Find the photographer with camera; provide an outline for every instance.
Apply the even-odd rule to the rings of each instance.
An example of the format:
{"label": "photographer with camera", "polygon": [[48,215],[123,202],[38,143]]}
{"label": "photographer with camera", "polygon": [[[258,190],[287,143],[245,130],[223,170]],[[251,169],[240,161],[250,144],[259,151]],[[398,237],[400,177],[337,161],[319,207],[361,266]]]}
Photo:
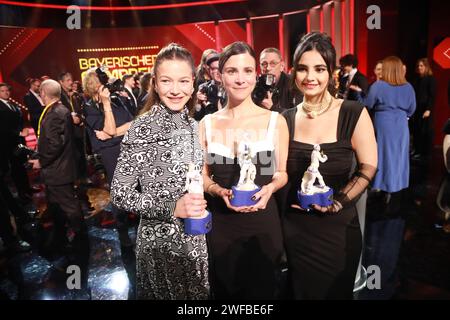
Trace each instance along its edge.
{"label": "photographer with camera", "polygon": [[[123,91],[123,85],[120,80],[116,80],[112,83],[108,82],[109,78],[103,68],[89,69],[82,80],[84,92],[90,98],[84,108],[86,127],[87,132],[91,142],[93,153],[100,153],[106,172],[106,177],[110,187],[120,152],[120,144],[126,131],[129,129],[133,116],[122,102],[118,92]],[[113,205],[112,212],[116,220],[121,244],[124,247],[133,245],[128,235],[128,227],[126,223],[127,213],[119,209]]]}
{"label": "photographer with camera", "polygon": [[[40,168],[41,178],[45,185],[48,213],[54,218],[54,235],[52,248],[60,246],[64,249],[70,247],[74,250],[81,253],[81,246],[86,243],[87,235],[79,201],[75,195],[74,184],[76,176],[76,165],[75,150],[73,146],[73,127],[71,113],[60,101],[62,88],[59,83],[50,79],[42,82],[40,89],[40,96],[46,106],[40,117],[38,125],[38,159],[29,161],[36,170]],[[68,247],[64,248],[67,243]]]}
{"label": "photographer with camera", "polygon": [[210,80],[211,80],[209,72],[209,68],[206,62],[206,61],[214,55],[217,55],[217,51],[213,49],[207,49],[203,51],[199,65],[197,67],[195,79],[195,86],[197,89],[199,85]]}
{"label": "photographer with camera", "polygon": [[198,85],[197,96],[197,104],[195,107],[194,120],[200,121],[205,115],[213,113],[219,110],[225,105],[226,101],[226,95],[225,91],[222,86],[222,82],[221,77],[219,70],[219,54],[213,54],[206,60],[206,64],[208,68],[209,76],[211,80],[209,80]]}
{"label": "photographer with camera", "polygon": [[[269,110],[280,112],[293,107],[302,101],[303,97],[301,93],[298,90],[290,88],[290,77],[284,72],[285,64],[279,50],[275,48],[265,48],[260,54],[260,63],[261,75],[258,79],[253,96],[255,99],[255,93],[258,94],[258,90],[266,89],[267,96],[261,101],[257,101],[254,103]],[[274,84],[272,84],[271,78],[263,75],[274,75]]]}

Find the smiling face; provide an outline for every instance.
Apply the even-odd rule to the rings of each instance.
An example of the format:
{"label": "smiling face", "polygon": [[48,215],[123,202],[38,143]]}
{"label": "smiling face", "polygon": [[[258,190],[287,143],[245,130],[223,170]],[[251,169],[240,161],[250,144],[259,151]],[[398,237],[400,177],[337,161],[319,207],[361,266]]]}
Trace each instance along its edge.
{"label": "smiling face", "polygon": [[164,103],[171,111],[181,111],[190,99],[194,90],[194,85],[193,70],[188,62],[181,60],[173,59],[175,60],[164,60],[158,67],[156,71],[155,84],[155,89],[162,103]]}
{"label": "smiling face", "polygon": [[222,83],[227,93],[229,99],[236,104],[238,104],[250,97],[256,83],[256,63],[254,58],[248,53],[241,53],[243,54],[232,55],[225,63],[222,72]]}
{"label": "smiling face", "polygon": [[322,96],[327,89],[330,78],[326,63],[318,51],[314,50],[304,52],[300,58],[297,65],[297,70],[295,76],[295,82],[298,88],[309,100],[318,99]]}

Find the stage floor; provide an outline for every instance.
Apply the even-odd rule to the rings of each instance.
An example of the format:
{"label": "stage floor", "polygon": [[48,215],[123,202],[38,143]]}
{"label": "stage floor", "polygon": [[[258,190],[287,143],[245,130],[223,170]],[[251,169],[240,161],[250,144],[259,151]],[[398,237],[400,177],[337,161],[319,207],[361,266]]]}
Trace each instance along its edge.
{"label": "stage floor", "polygon": [[[381,268],[381,289],[362,289],[355,294],[356,299],[372,300],[405,299],[450,299],[450,223],[436,204],[436,198],[444,176],[444,169],[441,149],[435,149],[430,163],[411,162],[411,188],[397,194],[393,194],[389,203],[385,204],[383,195],[373,192],[369,192],[367,209],[363,261],[365,267],[376,265]],[[27,239],[32,245],[32,250],[9,258],[3,253],[0,257],[0,299],[65,300],[126,300],[135,298],[134,282],[135,276],[134,247],[121,248],[113,217],[108,210],[109,196],[103,174],[94,171],[94,165],[89,165],[93,185],[88,187],[87,194],[95,209],[94,213],[85,215],[85,220],[88,226],[89,246],[78,260],[81,267],[82,277],[85,281],[80,289],[68,289],[67,282],[68,277],[67,268],[73,262],[63,255],[45,250],[45,240],[53,227],[44,214],[46,206],[44,192],[33,194],[33,201],[40,211],[36,226],[29,231]],[[138,218],[130,214],[128,231],[131,239],[135,241]],[[39,179],[34,172],[31,176],[35,184],[39,185]]]}

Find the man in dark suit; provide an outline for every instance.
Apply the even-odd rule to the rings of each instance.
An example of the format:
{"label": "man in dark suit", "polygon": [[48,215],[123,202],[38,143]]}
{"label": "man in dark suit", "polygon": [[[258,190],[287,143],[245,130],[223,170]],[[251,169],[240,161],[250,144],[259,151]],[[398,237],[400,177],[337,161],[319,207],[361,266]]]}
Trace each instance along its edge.
{"label": "man in dark suit", "polygon": [[92,211],[96,209],[90,203],[85,186],[92,183],[88,176],[87,161],[85,151],[86,147],[85,142],[85,129],[83,121],[81,100],[76,98],[76,94],[73,90],[73,79],[71,73],[67,72],[64,72],[59,75],[58,79],[61,86],[61,102],[71,113],[73,129],[73,145],[75,149],[76,165],[77,194],[82,202],[83,210]]}
{"label": "man in dark suit", "polygon": [[[18,239],[14,233],[11,225],[10,212],[13,214],[19,234],[21,234],[25,225],[31,222],[31,218],[17,202],[12,195],[8,187],[6,180],[7,173],[11,171],[11,177],[15,180],[17,189],[21,186],[22,189],[29,188],[28,178],[22,160],[21,162],[15,154],[16,147],[21,142],[20,137],[23,130],[21,114],[19,108],[9,100],[10,94],[10,90],[8,85],[4,83],[0,83],[0,164],[0,235],[6,248],[11,252],[22,252],[30,249],[29,244]],[[24,179],[22,185],[20,185],[20,181]]]}
{"label": "man in dark suit", "polygon": [[133,116],[136,116],[137,108],[137,101],[136,97],[133,92],[133,91],[135,87],[135,80],[133,76],[131,75],[126,75],[122,77],[123,84],[124,82],[125,92],[126,92],[128,96],[125,100],[125,104],[128,109]]}
{"label": "man in dark suit", "polygon": [[339,93],[338,97],[340,98],[357,101],[358,99],[357,97],[358,93],[349,86],[356,86],[362,89],[362,95],[365,96],[368,91],[368,83],[367,79],[363,74],[359,72],[357,68],[358,62],[356,56],[351,54],[346,55],[341,57],[339,61],[341,69],[341,72],[339,80]]}
{"label": "man in dark suit", "polygon": [[61,96],[60,100],[63,105],[71,112],[74,112],[74,109],[73,104],[70,97],[71,96],[73,80],[71,73],[67,72],[63,72],[58,76],[58,80],[61,87]]}
{"label": "man in dark suit", "polygon": [[[46,80],[41,85],[40,94],[46,106],[43,112],[43,116],[38,129],[39,134],[38,143],[39,160],[30,160],[34,168],[41,168],[41,177],[46,187],[46,193],[48,205],[55,220],[55,230],[58,235],[62,237],[66,236],[65,240],[71,243],[77,239],[81,239],[85,232],[85,227],[79,202],[75,197],[74,188],[74,183],[76,175],[76,170],[75,157],[73,143],[73,129],[71,113],[60,101],[61,93],[61,87],[55,80]],[[66,219],[68,223],[68,229],[64,235]]]}
{"label": "man in dark suit", "polygon": [[24,128],[22,112],[18,106],[10,100],[10,87],[5,83],[0,83],[0,121],[1,139],[0,149],[5,162],[7,161],[11,174],[12,179],[16,187],[20,199],[25,202],[31,202],[32,191],[24,164],[27,159],[16,152],[18,144],[25,144],[25,138],[28,134],[28,129]]}
{"label": "man in dark suit", "polygon": [[30,88],[24,97],[24,103],[28,110],[30,117],[30,122],[37,136],[37,129],[39,118],[44,108],[43,102],[39,95],[39,90],[41,82],[39,79],[30,79],[29,82]]}

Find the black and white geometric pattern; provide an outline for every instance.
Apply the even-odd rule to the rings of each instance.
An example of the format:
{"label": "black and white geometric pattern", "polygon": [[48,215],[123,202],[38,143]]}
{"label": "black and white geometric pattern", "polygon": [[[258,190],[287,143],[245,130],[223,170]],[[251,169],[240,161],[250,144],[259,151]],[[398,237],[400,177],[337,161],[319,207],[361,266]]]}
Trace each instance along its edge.
{"label": "black and white geometric pattern", "polygon": [[174,112],[163,105],[155,105],[152,110],[135,119],[122,141],[120,154],[111,187],[111,198],[114,204],[120,208],[141,215],[141,221],[138,229],[136,253],[137,257],[137,298],[142,299],[207,299],[209,295],[208,268],[208,259],[205,235],[193,236],[184,233],[183,220],[172,215],[177,201],[184,193],[186,173],[190,162],[203,167],[203,153],[198,138],[198,125],[188,114],[187,107],[181,112]]}

